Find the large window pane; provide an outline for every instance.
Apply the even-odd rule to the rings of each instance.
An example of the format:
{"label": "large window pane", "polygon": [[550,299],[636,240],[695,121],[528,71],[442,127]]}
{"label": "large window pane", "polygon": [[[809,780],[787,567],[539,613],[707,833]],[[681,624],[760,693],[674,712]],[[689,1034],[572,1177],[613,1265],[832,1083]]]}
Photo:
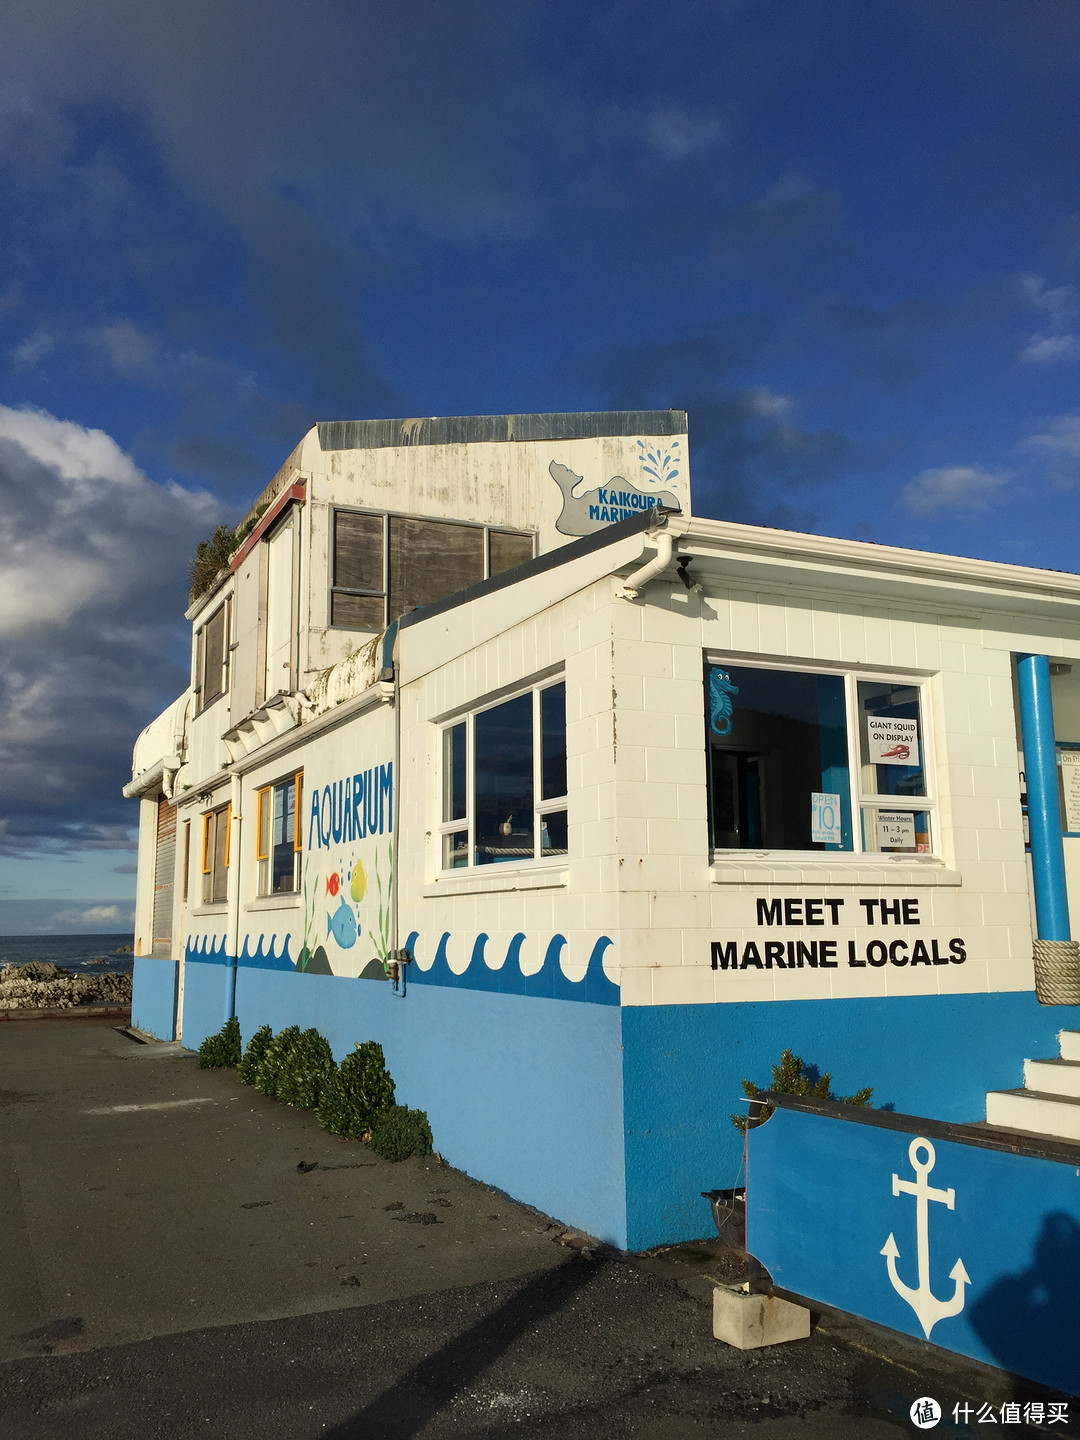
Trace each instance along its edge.
{"label": "large window pane", "polygon": [[[826,851],[853,849],[844,682],[842,677],[731,666],[708,666],[706,676],[707,724],[709,737],[711,842],[714,848],[749,848]],[[828,807],[839,814],[840,824],[830,840],[814,839],[815,796],[832,797]]]}
{"label": "large window pane", "polygon": [[462,722],[444,731],[443,740],[443,822],[464,819],[467,813],[466,776],[466,723]]}
{"label": "large window pane", "polygon": [[296,790],[295,781],[291,780],[274,788],[273,797],[274,812],[272,826],[272,857],[271,892],[293,891],[295,882],[296,854],[294,841]]}
{"label": "large window pane", "polygon": [[531,692],[477,714],[474,721],[475,741],[475,863],[479,865],[534,857],[533,700]]}
{"label": "large window pane", "polygon": [[541,768],[541,799],[546,800],[565,795],[567,787],[565,682],[561,682],[540,691],[542,745]]}
{"label": "large window pane", "polygon": [[926,796],[923,749],[923,729],[920,715],[918,687],[912,685],[860,680],[857,687],[859,714],[863,793],[869,795]]}

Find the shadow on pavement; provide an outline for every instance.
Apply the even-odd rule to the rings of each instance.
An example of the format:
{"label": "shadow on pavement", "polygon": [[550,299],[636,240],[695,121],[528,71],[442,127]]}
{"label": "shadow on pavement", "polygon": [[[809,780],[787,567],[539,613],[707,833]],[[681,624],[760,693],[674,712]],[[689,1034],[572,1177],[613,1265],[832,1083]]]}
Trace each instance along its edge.
{"label": "shadow on pavement", "polygon": [[346,1421],[325,1432],[327,1440],[410,1440],[500,1357],[526,1329],[558,1312],[598,1273],[598,1268],[611,1261],[600,1260],[571,1262],[532,1278],[503,1306],[423,1360]]}

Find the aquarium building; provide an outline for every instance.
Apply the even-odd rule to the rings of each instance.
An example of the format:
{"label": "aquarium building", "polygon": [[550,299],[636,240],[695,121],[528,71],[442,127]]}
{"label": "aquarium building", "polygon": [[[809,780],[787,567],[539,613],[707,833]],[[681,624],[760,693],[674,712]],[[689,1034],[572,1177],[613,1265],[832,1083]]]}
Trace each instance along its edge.
{"label": "aquarium building", "polygon": [[875,1102],[914,1114],[1080,1137],[1077,1100],[1021,1089],[1024,1058],[1057,1055],[1057,1031],[1080,1025],[1075,906],[1080,905],[1080,577],[694,517],[685,412],[655,411],[323,423],[312,428],[258,499],[231,560],[191,604],[191,686],[137,738],[128,794],[141,804],[133,1024],[194,1047],[235,1013],[246,1040],[260,1024],[317,1026],[341,1058],[357,1040],[381,1041],[402,1102],[428,1111],[438,1150],[455,1166],[615,1245],[636,1249],[707,1234],[712,1222],[700,1192],[739,1181],[741,1079],[764,1081],[785,1047],[831,1075],[838,1094],[872,1085]]}

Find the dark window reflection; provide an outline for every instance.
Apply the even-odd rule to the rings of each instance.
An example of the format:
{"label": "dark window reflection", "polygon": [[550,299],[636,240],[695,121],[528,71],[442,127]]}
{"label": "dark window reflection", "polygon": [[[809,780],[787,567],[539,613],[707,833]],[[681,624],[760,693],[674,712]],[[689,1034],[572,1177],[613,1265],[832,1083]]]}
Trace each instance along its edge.
{"label": "dark window reflection", "polygon": [[533,712],[532,694],[525,694],[475,716],[475,863],[479,865],[534,857]]}

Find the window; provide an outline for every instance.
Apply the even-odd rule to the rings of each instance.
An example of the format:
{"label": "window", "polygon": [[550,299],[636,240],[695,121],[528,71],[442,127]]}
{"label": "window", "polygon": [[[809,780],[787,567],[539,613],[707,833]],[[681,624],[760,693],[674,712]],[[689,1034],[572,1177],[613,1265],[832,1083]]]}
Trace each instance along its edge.
{"label": "window", "polygon": [[202,904],[215,904],[227,902],[227,893],[230,841],[231,804],[203,814],[202,865],[203,883]]}
{"label": "window", "polygon": [[714,850],[748,849],[833,852],[927,853],[931,850],[932,806],[928,792],[921,687],[920,682],[709,663],[706,670],[710,842]]}
{"label": "window", "polygon": [[527,691],[446,727],[442,733],[442,869],[565,856],[568,850],[565,683],[561,681]]}
{"label": "window", "polygon": [[196,633],[195,695],[196,699],[196,710],[201,711],[227,691],[232,598],[225,601]]}
{"label": "window", "polygon": [[380,632],[392,619],[416,607],[431,605],[453,593],[533,558],[533,534],[502,530],[459,522],[338,510],[334,512],[331,611],[331,626]]}
{"label": "window", "polygon": [[302,837],[301,808],[302,773],[298,773],[281,782],[259,789],[257,793],[257,836],[258,890],[260,895],[269,895],[296,891],[299,887]]}

